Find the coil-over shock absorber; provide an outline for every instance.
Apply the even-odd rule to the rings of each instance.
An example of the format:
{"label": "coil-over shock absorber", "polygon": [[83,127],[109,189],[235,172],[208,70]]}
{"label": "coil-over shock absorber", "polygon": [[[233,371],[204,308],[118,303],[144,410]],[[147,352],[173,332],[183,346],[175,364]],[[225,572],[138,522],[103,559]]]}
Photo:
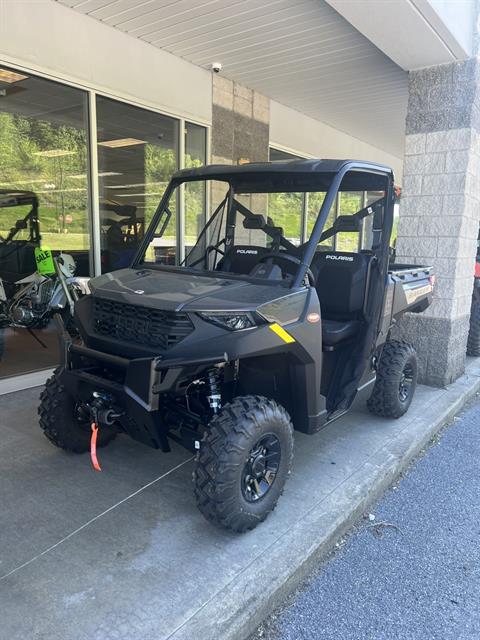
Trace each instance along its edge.
{"label": "coil-over shock absorber", "polygon": [[211,368],[207,373],[206,383],[208,388],[207,399],[210,407],[214,414],[218,413],[218,412],[221,407],[221,396],[220,389],[219,370],[216,368]]}

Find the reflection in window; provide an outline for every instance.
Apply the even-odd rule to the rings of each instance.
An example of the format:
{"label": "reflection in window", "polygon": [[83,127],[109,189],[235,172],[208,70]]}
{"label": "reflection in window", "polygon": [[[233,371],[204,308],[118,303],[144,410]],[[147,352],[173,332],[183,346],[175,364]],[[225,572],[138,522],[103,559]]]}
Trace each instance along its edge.
{"label": "reflection in window", "polygon": [[[310,236],[319,214],[322,205],[325,197],[325,192],[317,192],[315,193],[309,193],[307,197],[307,238]],[[327,220],[324,226],[324,231],[330,228],[334,223],[336,216],[336,205],[334,203],[330,210]],[[318,244],[320,246],[326,249],[334,249],[334,236]]]}
{"label": "reflection in window", "polygon": [[[97,113],[97,127],[98,161],[102,259],[102,271],[109,271],[128,266],[156,209],[167,184],[178,165],[178,121],[154,112],[102,97],[97,95],[96,109]],[[176,202],[174,208],[165,234],[151,249],[155,254],[155,260],[169,264],[176,263]]]}
{"label": "reflection in window", "polygon": [[[373,242],[373,216],[369,216],[363,219],[362,234],[362,249],[371,249]],[[365,206],[369,206],[380,199],[385,196],[384,192],[378,191],[369,191],[365,193]]]}
{"label": "reflection in window", "polygon": [[283,228],[283,234],[289,241],[298,246],[301,242],[302,232],[302,224],[304,204],[304,193],[274,193],[268,195],[268,217],[272,220],[274,225]]}
{"label": "reflection in window", "polygon": [[[189,250],[195,243],[205,223],[206,209],[206,187],[205,183],[200,182],[186,183],[184,190],[185,232],[185,254],[187,255]],[[184,160],[185,168],[193,168],[201,166],[206,163],[206,128],[187,122],[185,125],[185,158]]]}
{"label": "reflection in window", "polygon": [[[338,215],[351,215],[362,209],[364,205],[364,192],[340,192],[338,198]],[[344,232],[336,234],[336,251],[355,252],[359,251],[359,232]]]}
{"label": "reflection in window", "polygon": [[[34,250],[49,248],[56,254],[63,250],[75,259],[77,275],[89,275],[89,264],[88,171],[86,94],[82,91],[24,73],[14,75],[3,73],[0,78],[0,274],[9,301],[18,287],[14,282],[36,270]],[[48,315],[43,323],[35,322],[37,340],[24,328],[12,329],[8,321],[0,322],[0,377],[51,367],[58,361],[56,332]],[[38,233],[32,231],[31,224],[37,225],[28,214],[38,201]],[[41,312],[45,300],[39,298],[28,311],[29,317]],[[5,205],[12,190],[17,193],[16,205],[12,206]],[[25,226],[12,235],[11,229],[26,216]],[[45,299],[49,296],[44,287]],[[30,192],[23,196],[18,192]]]}
{"label": "reflection in window", "polygon": [[269,152],[269,160],[273,162],[283,161],[290,160],[297,160],[302,159],[302,157],[294,154],[270,147]]}
{"label": "reflection in window", "polygon": [[[302,224],[305,201],[304,194],[298,193],[280,193],[278,194],[269,194],[268,199],[268,215],[272,220],[275,225],[283,228],[285,236],[294,244],[299,245],[302,241]],[[273,162],[301,160],[300,156],[284,151],[270,147],[269,152],[269,160]]]}

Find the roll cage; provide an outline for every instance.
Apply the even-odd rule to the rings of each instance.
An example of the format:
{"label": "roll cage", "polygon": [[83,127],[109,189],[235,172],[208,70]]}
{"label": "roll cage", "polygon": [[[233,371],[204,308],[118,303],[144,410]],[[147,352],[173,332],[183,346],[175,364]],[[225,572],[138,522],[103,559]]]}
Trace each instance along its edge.
{"label": "roll cage", "polygon": [[[308,240],[298,247],[284,237],[281,228],[267,220],[260,226],[247,228],[258,228],[271,238],[273,243],[299,258],[298,270],[288,286],[299,288],[305,280],[319,243],[341,231],[357,231],[359,221],[368,215],[374,215],[375,252],[386,256],[385,265],[388,260],[390,236],[393,224],[393,206],[395,198],[393,172],[389,167],[373,163],[350,160],[295,160],[297,161],[254,163],[236,166],[222,165],[210,165],[198,168],[181,170],[174,174],[161,200],[143,240],[132,263],[133,268],[141,265],[146,251],[164,214],[167,214],[160,227],[160,236],[167,226],[172,214],[168,206],[173,191],[182,184],[195,181],[208,180],[222,181],[228,184],[228,190],[225,197],[207,222],[200,236],[207,236],[209,228],[221,208],[226,206],[225,236],[215,243],[206,246],[204,255],[188,263],[192,251],[179,268],[191,268],[207,262],[208,254],[213,250],[218,251],[223,243],[226,251],[233,243],[236,224],[235,217],[239,212],[249,223],[264,217],[254,213],[234,197],[238,194],[313,191],[325,191],[325,196]],[[339,216],[330,229],[323,230],[334,201],[340,191],[359,191],[378,190],[383,192],[384,196],[374,203],[348,216]],[[157,268],[171,268],[159,264]]]}
{"label": "roll cage", "polygon": [[18,233],[23,230],[28,230],[28,238],[22,242],[40,245],[40,233],[38,212],[39,208],[39,202],[35,193],[28,191],[6,190],[0,190],[0,209],[29,205],[32,207],[23,218],[18,219],[5,238],[0,238],[0,244],[8,244],[13,241]]}

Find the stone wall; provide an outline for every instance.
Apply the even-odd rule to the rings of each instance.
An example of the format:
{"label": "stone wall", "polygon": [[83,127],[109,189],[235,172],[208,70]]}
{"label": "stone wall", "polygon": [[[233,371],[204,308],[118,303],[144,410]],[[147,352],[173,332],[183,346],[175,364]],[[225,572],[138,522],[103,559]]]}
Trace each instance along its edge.
{"label": "stone wall", "polygon": [[420,357],[420,378],[423,382],[440,386],[455,380],[464,371],[466,342],[468,330],[480,209],[480,115],[478,87],[479,72],[476,58],[465,62],[439,66],[410,73],[408,112],[406,124],[406,143],[404,163],[404,176],[397,244],[397,261],[433,265],[437,278],[433,304],[423,315],[406,315],[395,333],[414,343]]}
{"label": "stone wall", "polygon": [[[261,94],[221,76],[213,75],[212,110],[212,163],[237,164],[246,162],[267,161],[269,157],[269,138],[270,100]],[[236,244],[264,244],[265,236],[262,232],[249,230],[237,225],[235,239]],[[255,213],[267,215],[267,200],[265,196],[257,195],[255,196],[239,196],[240,200]],[[211,201],[214,207],[222,200],[225,194],[225,185],[212,184]]]}
{"label": "stone wall", "polygon": [[213,75],[212,114],[212,162],[236,164],[240,161],[268,161],[269,135],[270,103],[269,99],[255,91],[218,75]]}

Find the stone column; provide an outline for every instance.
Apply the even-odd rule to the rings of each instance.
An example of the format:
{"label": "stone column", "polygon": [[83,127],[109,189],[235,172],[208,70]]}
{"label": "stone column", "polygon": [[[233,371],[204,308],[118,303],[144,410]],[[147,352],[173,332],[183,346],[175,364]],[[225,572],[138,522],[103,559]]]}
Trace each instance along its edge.
{"label": "stone column", "polygon": [[453,381],[463,373],[472,293],[477,234],[479,225],[480,199],[480,103],[478,87],[479,75],[478,63],[476,59],[410,72],[403,184],[397,242],[397,261],[433,265],[437,278],[433,303],[423,314],[407,314],[393,333],[412,342],[417,349],[420,363],[420,380],[427,384],[442,386]]}
{"label": "stone column", "polygon": [[[269,138],[270,100],[258,92],[218,75],[213,75],[212,109],[212,163],[227,164],[241,164],[247,162],[267,161],[269,157]],[[247,231],[241,227],[237,227],[235,239],[236,244],[260,244],[265,242],[265,235],[258,231]],[[254,213],[267,214],[267,199],[263,196],[239,197]],[[225,193],[224,186],[212,185],[211,199],[214,206],[222,199]]]}
{"label": "stone column", "polygon": [[213,75],[212,114],[212,162],[234,164],[245,161],[268,161],[269,137],[270,103],[268,98],[254,91],[220,75]]}

